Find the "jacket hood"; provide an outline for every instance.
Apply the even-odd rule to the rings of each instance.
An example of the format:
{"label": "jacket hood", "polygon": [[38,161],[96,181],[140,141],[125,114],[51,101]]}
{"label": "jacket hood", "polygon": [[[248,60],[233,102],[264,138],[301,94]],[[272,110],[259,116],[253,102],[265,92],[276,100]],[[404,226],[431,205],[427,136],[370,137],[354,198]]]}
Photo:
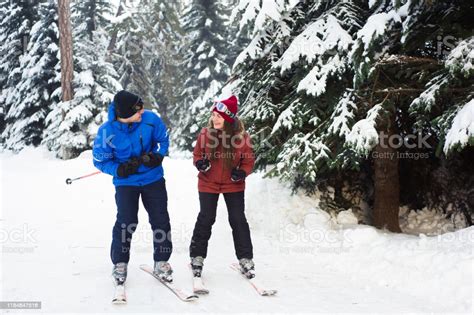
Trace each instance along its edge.
{"label": "jacket hood", "polygon": [[108,111],[108,119],[109,121],[113,121],[116,120],[115,108],[115,104],[113,101],[109,104]]}

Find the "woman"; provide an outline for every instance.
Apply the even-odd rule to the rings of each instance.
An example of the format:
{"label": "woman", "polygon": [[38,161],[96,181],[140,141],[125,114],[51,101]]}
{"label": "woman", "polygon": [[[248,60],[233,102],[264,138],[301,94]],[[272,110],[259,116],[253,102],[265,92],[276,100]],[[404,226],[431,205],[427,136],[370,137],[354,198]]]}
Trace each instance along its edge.
{"label": "woman", "polygon": [[210,238],[212,226],[215,221],[217,205],[219,194],[223,193],[227,207],[234,243],[235,252],[240,264],[242,273],[250,279],[255,276],[253,257],[253,250],[249,228],[244,211],[245,205],[244,201],[245,179],[252,171],[255,159],[249,136],[245,131],[242,122],[236,118],[237,108],[237,97],[231,96],[230,98],[215,103],[212,109],[212,115],[210,119],[208,128],[203,128],[198,136],[194,151],[194,164],[199,171],[198,180],[198,187],[200,203],[200,210],[194,229],[190,247],[191,266],[195,277],[201,277],[203,262],[207,255],[208,242]]}

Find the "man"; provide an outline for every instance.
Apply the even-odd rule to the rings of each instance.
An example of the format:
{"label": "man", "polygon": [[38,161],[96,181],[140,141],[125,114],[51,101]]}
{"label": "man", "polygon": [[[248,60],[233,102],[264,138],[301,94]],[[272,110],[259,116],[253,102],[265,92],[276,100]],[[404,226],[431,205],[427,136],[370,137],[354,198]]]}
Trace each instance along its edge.
{"label": "man", "polygon": [[126,91],[120,91],[115,96],[109,107],[108,120],[99,128],[93,150],[93,164],[102,172],[112,175],[116,191],[115,198],[117,209],[116,221],[113,229],[111,251],[111,258],[113,265],[113,276],[117,283],[124,283],[127,275],[127,266],[130,256],[130,247],[132,236],[138,224],[138,202],[141,195],[143,204],[149,216],[149,221],[153,230],[154,260],[154,271],[161,278],[166,281],[172,282],[172,269],[168,261],[172,252],[172,246],[169,215],[167,209],[167,194],[162,164],[162,160],[167,153],[169,145],[169,140],[166,127],[160,118],[154,113],[145,109],[141,97]]}

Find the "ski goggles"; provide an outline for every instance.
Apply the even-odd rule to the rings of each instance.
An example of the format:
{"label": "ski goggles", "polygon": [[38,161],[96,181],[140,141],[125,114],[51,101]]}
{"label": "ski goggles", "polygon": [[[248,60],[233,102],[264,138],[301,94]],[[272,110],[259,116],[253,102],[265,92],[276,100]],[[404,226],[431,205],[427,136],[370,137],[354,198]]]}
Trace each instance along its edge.
{"label": "ski goggles", "polygon": [[142,99],[140,98],[138,98],[136,103],[132,106],[132,109],[136,112],[137,112],[143,109],[144,108],[144,104]]}
{"label": "ski goggles", "polygon": [[220,102],[218,102],[214,104],[213,109],[215,108],[218,112],[224,113],[230,117],[230,118],[234,119],[236,116],[236,114],[232,113],[227,107],[224,103]]}

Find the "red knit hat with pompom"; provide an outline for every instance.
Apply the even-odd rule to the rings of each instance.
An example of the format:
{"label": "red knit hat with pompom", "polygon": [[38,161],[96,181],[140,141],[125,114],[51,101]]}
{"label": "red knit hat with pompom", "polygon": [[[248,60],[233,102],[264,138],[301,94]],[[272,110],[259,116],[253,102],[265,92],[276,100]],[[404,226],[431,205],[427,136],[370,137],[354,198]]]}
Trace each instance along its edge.
{"label": "red knit hat with pompom", "polygon": [[224,119],[230,123],[234,123],[238,109],[238,101],[236,96],[233,95],[228,98],[224,100],[218,101],[215,102],[212,111],[215,111],[219,113]]}

